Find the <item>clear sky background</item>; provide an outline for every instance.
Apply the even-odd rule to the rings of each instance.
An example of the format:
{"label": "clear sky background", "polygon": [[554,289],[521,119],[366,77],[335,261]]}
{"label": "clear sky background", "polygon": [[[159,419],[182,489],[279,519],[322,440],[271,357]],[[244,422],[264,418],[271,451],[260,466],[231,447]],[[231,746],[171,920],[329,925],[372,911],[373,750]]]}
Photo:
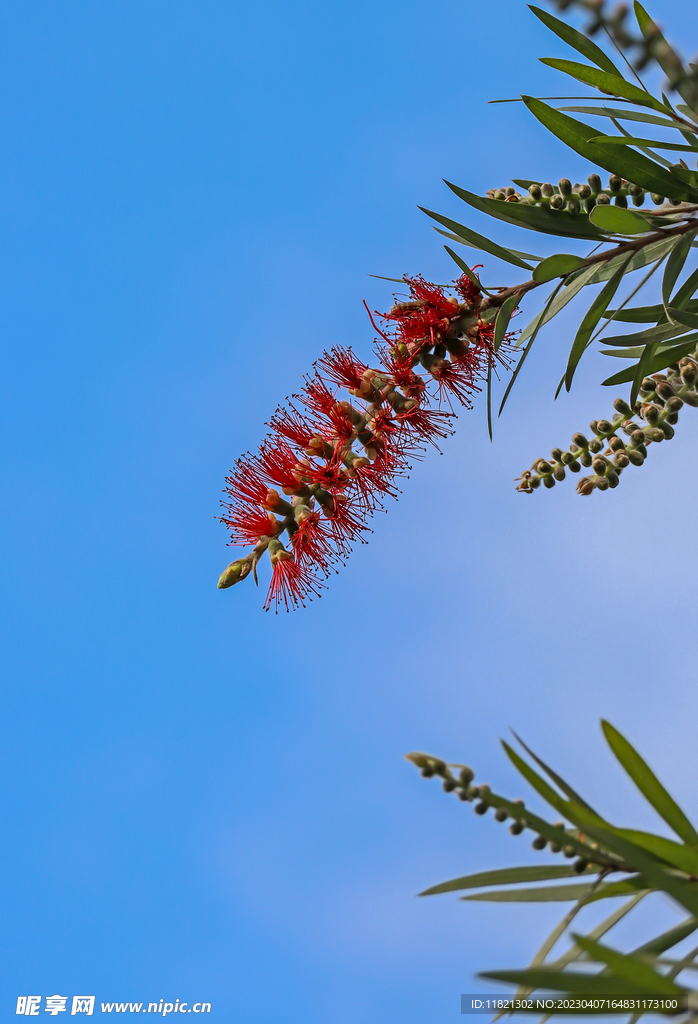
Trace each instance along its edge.
{"label": "clear sky background", "polygon": [[[245,4],[198,0],[36,2],[0,7],[0,75],[3,123],[1,218],[3,650],[2,1020],[13,1018],[17,995],[95,993],[98,1000],[210,1000],[211,1020],[311,1024],[433,1024],[459,1019],[459,993],[477,988],[476,970],[523,965],[561,909],[460,904],[454,896],[417,900],[417,891],[458,874],[545,858],[420,777],[402,756],[415,748],[474,765],[479,780],[525,795],[497,744],[510,726],[624,824],[655,827],[605,749],[596,723],[605,715],[638,744],[690,813],[697,814],[695,611],[698,415],[687,409],[673,443],[656,447],[643,470],[629,469],[617,491],[579,499],[572,482],[529,497],[514,493],[514,478],[534,460],[611,410],[602,357],[589,357],[571,395],[552,401],[570,341],[571,316],[543,334],[489,445],[482,404],[459,419],[457,436],[425,460],[321,601],[294,615],[265,615],[252,582],[219,593],[217,575],[232,557],[216,515],[225,474],[238,454],[258,443],[269,415],[329,343],[348,343],[367,356],[373,335],[360,302],[387,309],[392,287],[367,273],[451,279],[455,271],[418,204],[463,218],[469,214],[440,181],[443,176],[480,193],[513,177],[582,179],[591,169],[560,146],[518,105],[486,107],[488,98],[569,90],[536,56],[569,56],[518,0],[399,0]],[[688,56],[698,45],[698,11],[688,0],[653,0],[652,10]],[[499,240],[546,254],[561,249],[556,239],[531,239],[501,225]],[[488,259],[484,280],[512,284],[518,273]],[[672,921],[672,908],[659,904],[648,915]]]}

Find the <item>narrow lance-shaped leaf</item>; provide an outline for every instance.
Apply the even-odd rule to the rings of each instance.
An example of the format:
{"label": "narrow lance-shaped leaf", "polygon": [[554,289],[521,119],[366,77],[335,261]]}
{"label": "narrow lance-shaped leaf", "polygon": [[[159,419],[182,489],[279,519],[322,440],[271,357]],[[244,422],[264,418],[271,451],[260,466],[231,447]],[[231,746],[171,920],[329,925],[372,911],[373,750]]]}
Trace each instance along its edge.
{"label": "narrow lance-shaped leaf", "polygon": [[647,157],[631,149],[589,142],[597,133],[593,128],[565,114],[530,96],[523,96],[524,102],[538,120],[564,143],[585,158],[613,173],[618,174],[652,192],[656,192],[671,199],[690,201],[698,199],[698,191],[678,179],[666,169]]}
{"label": "narrow lance-shaped leaf", "polygon": [[671,995],[677,995],[684,994],[685,990],[663,975],[653,970],[651,966],[635,956],[623,953],[582,935],[574,935],[575,942],[595,961],[605,963],[618,976],[650,992]]}
{"label": "narrow lance-shaped leaf", "polygon": [[[476,873],[451,880],[431,887],[418,895],[425,896],[466,889],[521,883],[526,883],[567,878],[580,877],[571,865],[540,864],[500,869]],[[587,873],[592,873],[598,869],[590,868]]]}
{"label": "narrow lance-shaped leaf", "polygon": [[662,301],[666,311],[671,295],[691,249],[691,244],[695,235],[695,230],[682,236],[677,243],[667,261],[662,282]]}
{"label": "narrow lance-shaped leaf", "polygon": [[499,310],[495,324],[495,328],[493,342],[493,346],[496,353],[499,350],[510,322],[511,317],[519,302],[519,298],[516,294],[505,300]]}
{"label": "narrow lance-shaped leaf", "polygon": [[[681,65],[675,52],[665,39],[659,28],[640,3],[635,0],[634,9],[639,26],[646,39],[654,43],[652,53],[662,69],[669,78],[673,79],[676,73],[676,64]],[[691,87],[684,78],[680,77],[676,85],[677,90],[684,100],[690,103],[692,99]]]}
{"label": "narrow lance-shaped leaf", "polygon": [[511,730],[517,741],[529,755],[555,783],[573,802],[586,807],[591,813],[596,813],[588,803],[552,769],[534,753],[531,749],[514,730]]}
{"label": "narrow lance-shaped leaf", "polygon": [[[461,897],[461,901],[502,902],[569,902],[579,900],[591,894],[597,887],[592,883],[585,884],[574,884],[562,886],[553,886],[498,890],[477,893]],[[614,895],[620,896],[624,893],[615,893]]]}
{"label": "narrow lance-shaped leaf", "polygon": [[620,73],[614,64],[602,49],[595,44],[590,38],[552,15],[535,6],[529,5],[529,10],[547,27],[565,42],[599,67],[610,74],[620,77]]}
{"label": "narrow lance-shaped leaf", "polygon": [[541,63],[563,72],[578,80],[594,87],[605,93],[623,97],[639,105],[649,107],[663,113],[665,109],[661,102],[647,92],[616,74],[610,73],[575,62],[563,59],[551,58],[542,58]]}
{"label": "narrow lance-shaped leaf", "polygon": [[488,290],[481,283],[478,278],[472,270],[459,255],[454,252],[449,246],[444,246],[444,248],[449,255],[454,261],[459,268],[477,288],[489,294]]}
{"label": "narrow lance-shaped leaf", "polygon": [[596,142],[605,143],[609,145],[626,145],[642,147],[648,147],[650,146],[665,150],[683,152],[698,152],[698,146],[694,145],[675,143],[670,143],[657,140],[646,139],[629,136],[615,136],[601,135],[593,138],[589,141]]}
{"label": "narrow lance-shaped leaf", "polygon": [[[618,322],[641,323],[656,323],[664,313],[664,308],[660,303],[656,305],[632,308],[618,311],[609,310],[604,313],[604,318],[610,319],[611,318]],[[698,301],[687,303],[685,309],[690,312],[698,312]],[[676,300],[677,296],[671,302],[671,307],[680,309],[681,305]]]}
{"label": "narrow lance-shaped leaf", "polygon": [[446,185],[460,198],[474,208],[504,222],[517,225],[526,229],[554,235],[600,240],[605,237],[604,232],[591,224],[587,215],[581,213],[574,217],[567,211],[529,205],[521,203],[511,203],[478,196],[445,180]]}
{"label": "narrow lance-shaped leaf", "polygon": [[[698,289],[698,269],[695,269],[689,276],[672,299],[671,303],[673,307],[680,309],[687,309],[693,312],[697,310],[693,309],[693,304],[689,301]],[[698,309],[698,300],[695,307]]]}
{"label": "narrow lance-shaped leaf", "polygon": [[[452,232],[439,228],[436,225],[432,225],[433,229],[445,237],[474,249],[479,249],[473,242]],[[505,247],[509,253],[527,261],[538,262],[543,258],[509,247]]]}
{"label": "narrow lance-shaped leaf", "polygon": [[577,366],[588,345],[593,332],[616,292],[631,256],[626,263],[622,264],[594,300],[582,321],[571,348],[565,376],[565,388],[569,392]]}
{"label": "narrow lance-shaped leaf", "polygon": [[610,974],[594,974],[557,970],[553,967],[540,966],[535,968],[483,972],[478,977],[523,985],[534,989],[549,989],[590,996],[611,995],[634,995],[647,991],[625,979],[620,979]]}
{"label": "narrow lance-shaped leaf", "polygon": [[698,845],[698,834],[692,824],[644,760],[624,737],[609,722],[602,720],[602,729],[611,749],[618,760],[640,791],[659,814],[682,840],[690,845]]}
{"label": "narrow lance-shaped leaf", "polygon": [[[698,334],[689,336],[691,340],[676,346],[658,346],[646,370],[643,370],[643,375],[646,376],[657,373],[688,355],[698,346]],[[603,386],[614,387],[634,380],[636,368],[633,365],[601,382]],[[645,347],[644,352],[648,351]]]}
{"label": "narrow lance-shaped leaf", "polygon": [[551,295],[544,309],[536,323],[529,340],[522,354],[510,379],[501,403],[498,414],[500,417],[509,395],[528,355],[536,338],[540,328],[545,321],[548,312],[555,298],[562,287],[562,281],[560,281]]}
{"label": "narrow lance-shaped leaf", "polygon": [[470,240],[475,247],[506,262],[528,271],[533,271],[531,265],[513,255],[503,247],[461,224],[422,207],[418,207],[426,214],[460,236]]}
{"label": "narrow lance-shaped leaf", "polygon": [[629,402],[631,409],[633,409],[635,405],[643,379],[650,373],[653,360],[657,347],[656,343],[646,347],[635,369],[632,381]]}
{"label": "narrow lance-shaped leaf", "polygon": [[637,111],[630,108],[626,110],[604,107],[587,107],[572,106],[556,108],[567,112],[589,114],[646,123],[650,123],[671,128],[677,128],[677,123],[665,117],[661,117],[642,111]]}

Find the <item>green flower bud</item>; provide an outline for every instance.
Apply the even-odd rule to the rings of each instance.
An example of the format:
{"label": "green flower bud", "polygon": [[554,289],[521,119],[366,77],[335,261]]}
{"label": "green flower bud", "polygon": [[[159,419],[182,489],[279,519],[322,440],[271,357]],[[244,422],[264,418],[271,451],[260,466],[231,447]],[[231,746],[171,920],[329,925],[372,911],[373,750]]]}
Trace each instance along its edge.
{"label": "green flower bud", "polygon": [[657,193],[651,193],[651,198],[653,203],[657,206],[663,205],[664,201],[664,197]]}
{"label": "green flower bud", "polygon": [[590,174],[587,180],[590,188],[592,192],[597,193],[601,192],[602,188],[602,183],[600,178],[598,174],[594,173]]}
{"label": "green flower bud", "polygon": [[524,826],[520,821],[516,820],[509,828],[509,832],[513,835],[520,835],[524,830]]}
{"label": "green flower bud", "polygon": [[568,200],[567,207],[569,213],[573,216],[575,216],[579,214],[581,210],[581,205],[578,199],[573,197]]}
{"label": "green flower bud", "polygon": [[506,809],[499,807],[495,812],[494,816],[497,821],[501,823],[508,819],[508,813]]}
{"label": "green flower bud", "polygon": [[442,789],[448,793],[454,791],[456,787],[456,782],[452,779],[445,779],[442,783]]}
{"label": "green flower bud", "polygon": [[551,476],[547,476],[543,478],[543,484],[546,488],[550,489],[555,486],[555,479]]}
{"label": "green flower bud", "polygon": [[689,361],[687,361],[681,368],[680,372],[682,381],[689,386],[693,384],[698,376],[698,370],[695,364]]}
{"label": "green flower bud", "polygon": [[614,205],[621,208],[626,209],[628,208],[628,203],[626,197],[622,195],[616,195],[614,199]]}
{"label": "green flower bud", "polygon": [[551,209],[557,210],[561,210],[565,205],[565,200],[561,196],[556,194],[551,197],[549,205]]}
{"label": "green flower bud", "polygon": [[656,443],[659,443],[664,440],[665,435],[663,430],[658,427],[648,427],[645,432],[646,436],[652,441]]}
{"label": "green flower bud", "polygon": [[528,486],[532,489],[538,489],[540,485],[541,481],[541,477],[534,474],[528,480]]}
{"label": "green flower bud", "polygon": [[580,449],[587,449],[588,445],[587,439],[583,434],[579,433],[575,433],[572,439],[573,443],[577,445]]}
{"label": "green flower bud", "polygon": [[479,801],[474,807],[474,812],[479,815],[484,815],[488,810],[490,805],[485,801]]}
{"label": "green flower bud", "polygon": [[595,473],[599,476],[605,475],[607,467],[607,461],[603,458],[595,458],[592,463],[593,468]]}
{"label": "green flower bud", "polygon": [[599,490],[604,491],[609,488],[609,480],[604,476],[602,477],[595,477],[595,485]]}
{"label": "green flower bud", "polygon": [[607,194],[602,192],[595,197],[597,205],[610,205],[610,198]]}
{"label": "green flower bud", "polygon": [[602,435],[610,436],[614,432],[614,428],[612,424],[607,420],[603,419],[598,421],[597,426],[597,434]]}
{"label": "green flower bud", "polygon": [[546,460],[540,459],[535,467],[538,474],[545,477],[550,475],[553,470],[551,465]]}
{"label": "green flower bud", "polygon": [[619,176],[615,174],[611,174],[609,178],[609,189],[611,193],[616,194],[620,192],[622,185],[622,180]]}
{"label": "green flower bud", "polygon": [[619,477],[614,468],[608,467],[606,473],[605,478],[610,488],[614,488],[618,486],[619,482]]}
{"label": "green flower bud", "polygon": [[538,835],[532,842],[533,849],[538,850],[542,850],[546,848],[547,842],[546,838],[542,835]]}
{"label": "green flower bud", "polygon": [[559,181],[559,190],[561,195],[567,197],[572,194],[572,187],[571,183],[569,179],[563,177]]}
{"label": "green flower bud", "polygon": [[576,848],[571,845],[565,845],[563,848],[563,855],[567,858],[572,858],[576,856]]}
{"label": "green flower bud", "polygon": [[592,457],[591,453],[587,451],[583,451],[579,457],[582,466],[586,468],[591,467],[592,463]]}
{"label": "green flower bud", "polygon": [[560,462],[563,454],[562,449],[558,448],[554,448],[551,452],[551,456],[554,462]]}
{"label": "green flower bud", "polygon": [[653,426],[657,423],[661,411],[659,406],[653,403],[646,403],[642,405],[641,413],[642,417],[646,420],[646,422]]}
{"label": "green flower bud", "polygon": [[586,871],[589,865],[589,861],[582,857],[581,857],[573,864],[573,869],[576,873],[580,874]]}
{"label": "green flower bud", "polygon": [[673,426],[678,423],[679,416],[679,412],[673,412],[668,414],[665,419],[665,422]]}
{"label": "green flower bud", "polygon": [[542,191],[540,186],[536,184],[530,185],[528,190],[531,197],[535,202],[539,202],[542,197]]}
{"label": "green flower bud", "polygon": [[479,797],[480,793],[480,788],[477,786],[472,786],[472,785],[468,787],[467,794],[468,798],[472,800],[473,799]]}
{"label": "green flower bud", "polygon": [[501,190],[497,190],[494,195],[494,199],[497,200],[501,201],[505,200],[506,196],[505,192]]}
{"label": "green flower bud", "polygon": [[565,470],[563,466],[558,464],[554,467],[553,474],[554,479],[558,481],[563,481],[566,475]]}
{"label": "green flower bud", "polygon": [[585,199],[583,203],[586,213],[590,213],[594,208],[596,204],[596,198],[593,196],[589,196],[591,197]]}
{"label": "green flower bud", "polygon": [[643,191],[641,194],[632,196],[632,202],[634,206],[639,207],[643,206],[645,201],[645,195]]}
{"label": "green flower bud", "polygon": [[506,196],[508,197],[512,196],[516,194],[516,190],[511,186],[506,187]]}
{"label": "green flower bud", "polygon": [[670,382],[666,380],[661,380],[656,383],[656,393],[666,400],[667,400],[675,396],[675,392],[674,388]]}
{"label": "green flower bud", "polygon": [[623,451],[625,450],[625,446],[621,438],[617,436],[612,436],[609,441],[609,445],[610,449],[614,452]]}
{"label": "green flower bud", "polygon": [[614,457],[613,462],[614,466],[619,470],[626,468],[629,464],[629,457],[624,451],[623,453],[619,453]]}
{"label": "green flower bud", "polygon": [[692,407],[698,407],[698,394],[694,391],[689,391],[683,395],[683,399],[684,403]]}
{"label": "green flower bud", "polygon": [[634,184],[630,184],[628,188],[629,194],[634,197],[644,196],[645,189],[641,186]]}
{"label": "green flower bud", "polygon": [[661,430],[663,434],[664,439],[669,440],[675,436],[675,432],[673,427],[669,422],[664,422]]}
{"label": "green flower bud", "polygon": [[638,466],[642,466],[644,459],[642,453],[635,449],[628,448],[626,454],[628,459],[633,465]]}
{"label": "green flower bud", "polygon": [[460,770],[459,774],[459,778],[461,782],[464,786],[468,786],[472,781],[474,777],[474,773],[471,768],[465,767]]}
{"label": "green flower bud", "polygon": [[555,190],[553,186],[549,183],[544,183],[541,187],[541,192],[544,197],[551,197],[555,195]]}
{"label": "green flower bud", "polygon": [[581,184],[578,189],[578,194],[581,200],[588,199],[591,195],[591,187],[587,184]]}
{"label": "green flower bud", "polygon": [[621,398],[614,399],[613,405],[616,411],[623,415],[628,416],[628,417],[632,415],[632,411],[630,407],[626,401]]}
{"label": "green flower bud", "polygon": [[602,442],[597,439],[595,439],[589,442],[589,451],[592,453],[597,453],[602,451],[604,446]]}

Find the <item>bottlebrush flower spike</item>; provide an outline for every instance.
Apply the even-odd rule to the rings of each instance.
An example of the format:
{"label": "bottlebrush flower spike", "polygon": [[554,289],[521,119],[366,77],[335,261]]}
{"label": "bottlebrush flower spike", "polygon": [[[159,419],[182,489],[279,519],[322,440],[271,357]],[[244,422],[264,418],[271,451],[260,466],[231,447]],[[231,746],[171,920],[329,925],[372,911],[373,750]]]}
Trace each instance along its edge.
{"label": "bottlebrush flower spike", "polygon": [[[468,408],[497,357],[493,345],[495,308],[480,316],[482,293],[465,275],[453,284],[457,296],[448,296],[443,288],[419,278],[404,278],[410,290],[410,301],[396,303],[388,313],[376,314],[385,326],[379,327],[368,312],[380,338],[375,349],[379,367],[373,369],[357,358],[350,348],[334,347],[322,354],[299,394],[277,409],[268,424],[270,429],[256,453],[240,457],[226,483],[221,521],[230,531],[232,544],[254,543],[253,551],[228,565],[217,585],[224,590],[252,574],[257,580],[257,565],[266,551],[270,557],[272,576],[264,607],[293,609],[320,595],[332,567],[345,559],[354,543],[368,530],[367,520],[386,495],[397,497],[397,480],[409,467],[409,460],[452,433],[453,400]],[[286,533],[289,543],[286,548],[280,538]]]}

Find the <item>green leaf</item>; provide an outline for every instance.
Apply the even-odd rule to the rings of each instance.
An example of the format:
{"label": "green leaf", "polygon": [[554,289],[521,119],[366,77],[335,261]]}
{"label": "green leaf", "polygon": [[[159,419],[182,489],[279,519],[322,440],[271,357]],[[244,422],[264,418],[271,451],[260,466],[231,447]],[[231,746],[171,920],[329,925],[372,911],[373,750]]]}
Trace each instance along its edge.
{"label": "green leaf", "polygon": [[568,275],[582,266],[586,265],[586,261],[582,258],[578,256],[569,254],[555,254],[543,260],[533,271],[533,280],[539,283],[544,283],[559,277]]}
{"label": "green leaf", "polygon": [[685,843],[698,846],[698,832],[655,775],[644,760],[624,737],[607,720],[602,720],[602,729],[612,751],[629,776],[648,801],[666,822]]}
{"label": "green leaf", "polygon": [[637,986],[658,994],[675,995],[682,994],[686,991],[670,979],[652,969],[647,963],[632,955],[623,953],[582,935],[572,935],[576,942],[593,960],[607,964],[616,975]]}
{"label": "green leaf", "polygon": [[521,203],[510,203],[478,196],[445,180],[446,185],[460,198],[474,208],[507,223],[543,233],[555,235],[599,240],[605,237],[603,232],[591,224],[587,215],[581,213],[574,216],[563,210],[557,210]]}
{"label": "green leaf", "polygon": [[[515,766],[534,789],[557,811],[562,814],[575,824],[575,819],[569,816],[578,805],[568,803],[511,748],[505,741],[501,740],[502,745],[507,755]],[[584,812],[599,824],[607,825],[605,820],[587,808]]]}
{"label": "green leaf", "polygon": [[624,346],[630,344],[648,345],[658,342],[664,342],[686,333],[688,329],[684,325],[661,324],[637,333],[609,337],[604,340],[604,344],[611,346]]}
{"label": "green leaf", "polygon": [[[425,896],[466,889],[528,882],[544,881],[554,879],[578,877],[572,865],[546,865],[527,865],[519,867],[496,869],[489,871],[476,873],[451,880],[431,887],[418,895]],[[590,867],[586,873],[598,873],[598,868]]]}
{"label": "green leaf", "polygon": [[642,355],[644,351],[644,347],[630,347],[630,348],[599,350],[601,354],[612,357],[627,359],[639,359]]}
{"label": "green leaf", "polygon": [[565,377],[565,388],[569,392],[577,366],[584,352],[588,346],[592,334],[602,316],[616,292],[625,272],[630,256],[626,263],[621,265],[613,276],[595,298],[580,325],[570,351]]}
{"label": "green leaf", "polygon": [[546,315],[562,286],[562,281],[555,288],[538,319],[533,329],[529,340],[511,376],[499,409],[498,415],[500,417],[509,395],[528,355],[537,336],[539,330],[543,323],[545,323]]}
{"label": "green leaf", "polygon": [[585,905],[602,899],[626,895],[636,892],[646,893],[651,891],[645,879],[640,875],[636,875],[635,877],[614,883],[607,883],[598,887],[597,892],[590,894],[585,900]]}
{"label": "green leaf", "polygon": [[[693,351],[698,343],[698,334],[691,335],[691,340],[677,346],[668,347],[659,346],[644,375],[649,375],[659,372],[676,362]],[[615,386],[633,381],[635,374],[635,365],[613,375],[602,382],[602,386]]]}
{"label": "green leaf", "polygon": [[633,951],[635,954],[658,955],[666,951],[685,939],[694,932],[698,927],[698,919],[694,917],[689,918],[665,932],[637,948]]}
{"label": "green leaf", "polygon": [[561,107],[556,109],[568,112],[589,114],[627,120],[656,124],[664,127],[675,128],[679,127],[674,121],[641,111],[636,111],[631,109],[625,110],[614,108],[609,108],[604,106],[599,108],[589,107],[580,107],[572,106],[570,107]]}
{"label": "green leaf", "polygon": [[657,344],[653,344],[646,347],[637,364],[635,370],[632,380],[629,402],[631,408],[633,409],[643,380],[650,372],[651,365],[657,349]]}
{"label": "green leaf", "polygon": [[[608,310],[603,314],[604,318],[612,318],[618,322],[643,323],[655,323],[661,318],[664,313],[664,307],[660,304],[649,306],[639,307],[618,311]],[[698,312],[698,301],[687,303],[685,308],[691,312]],[[671,305],[676,308],[681,308],[681,303],[677,301],[680,293],[677,294]]]}
{"label": "green leaf", "polygon": [[698,268],[692,272],[673,298],[671,303],[674,308],[685,309],[692,311],[698,310],[698,299],[695,304],[689,301],[698,289]]}
{"label": "green leaf", "polygon": [[[640,29],[647,40],[653,43],[652,54],[664,72],[672,82],[677,78],[677,66],[683,70],[681,63],[673,48],[669,45],[658,27],[639,2],[635,0],[634,7],[635,13]],[[692,99],[692,93],[690,81],[687,77],[678,76],[676,89],[685,101],[690,103]]]}
{"label": "green leaf", "polygon": [[644,877],[650,887],[664,891],[693,914],[698,916],[698,883],[679,878],[671,869],[666,868],[640,848],[605,828],[598,827],[591,822],[591,818],[585,810],[580,808],[575,811],[581,820],[586,817],[590,820],[585,829],[586,834],[623,859]]}
{"label": "green leaf", "polygon": [[636,830],[624,829],[614,829],[615,832],[673,866],[687,873],[698,877],[698,851],[690,847],[651,833]]}
{"label": "green leaf", "polygon": [[683,184],[669,171],[642,154],[630,149],[589,142],[598,132],[582,122],[578,121],[532,97],[523,96],[524,102],[538,120],[563,142],[584,158],[643,187],[649,191],[658,193],[672,199],[691,201],[698,197],[698,191]]}
{"label": "green leaf", "polygon": [[600,142],[612,145],[650,146],[654,146],[660,149],[684,152],[694,152],[698,151],[698,146],[664,142],[657,140],[643,139],[630,136],[615,136],[601,135],[589,140],[592,142]]}
{"label": "green leaf", "polygon": [[[676,236],[671,236],[646,245],[635,254],[627,267],[626,275],[663,259],[676,243]],[[626,257],[625,253],[614,257],[599,267],[588,283],[595,284],[609,279]],[[568,287],[571,279],[567,278],[566,287]]]}
{"label": "green leaf", "polygon": [[592,813],[596,813],[590,805],[552,769],[534,753],[514,730],[511,730],[517,741],[529,755],[539,766],[555,783],[573,802],[585,807]]}
{"label": "green leaf", "polygon": [[617,73],[610,73],[592,68],[586,65],[564,59],[548,58],[542,58],[541,63],[561,71],[582,82],[609,94],[626,98],[639,105],[649,107],[665,114],[665,109],[663,105],[646,91],[633,84],[628,82]]}
{"label": "green leaf", "polygon": [[552,15],[534,6],[529,5],[529,9],[547,27],[565,42],[599,67],[614,76],[620,76],[620,73],[608,56],[588,37]]}
{"label": "green leaf", "polygon": [[669,305],[667,312],[672,319],[689,328],[698,328],[698,314],[686,311],[687,310],[679,310]]}
{"label": "green leaf", "polygon": [[469,239],[475,248],[488,253],[506,262],[528,271],[533,271],[531,265],[513,255],[503,247],[461,224],[422,207],[418,207],[426,214],[463,238]]}
{"label": "green leaf", "polygon": [[570,283],[569,278],[565,283],[565,288],[561,291],[559,285],[542,311],[535,316],[522,332],[516,344],[521,344],[536,331],[555,316],[587,284],[591,283],[598,271],[596,266],[591,266],[587,270],[580,272]]}
{"label": "green leaf", "polygon": [[[445,237],[474,249],[479,249],[473,242],[454,233],[437,227],[432,225],[433,229]],[[529,260],[537,262],[543,258],[528,253],[513,249],[509,247],[505,247],[509,253],[524,260]]]}
{"label": "green leaf", "polygon": [[535,989],[549,989],[595,996],[621,994],[636,994],[646,991],[625,979],[620,980],[611,974],[593,974],[558,970],[553,967],[539,966],[539,967],[517,970],[490,971],[481,973],[479,977],[522,985]]}
{"label": "green leaf", "polygon": [[646,218],[622,207],[607,205],[597,205],[592,210],[590,216],[591,222],[606,231],[616,234],[630,235],[652,231],[653,227]]}
{"label": "green leaf", "polygon": [[[534,888],[497,890],[460,897],[462,901],[507,902],[560,902],[575,901],[583,898],[590,894],[597,887],[592,883],[561,886],[550,886]],[[619,896],[624,894],[618,892]]]}
{"label": "green leaf", "polygon": [[519,300],[519,296],[513,295],[506,299],[500,308],[495,323],[495,328],[493,342],[494,351],[497,352],[500,347],[508,328],[512,314],[517,307]]}
{"label": "green leaf", "polygon": [[690,252],[691,244],[695,235],[695,230],[682,236],[677,243],[667,261],[662,282],[662,301],[666,310],[675,285]]}
{"label": "green leaf", "polygon": [[459,268],[469,279],[475,286],[489,294],[488,289],[484,288],[484,287],[470,267],[448,246],[444,246],[445,250],[451,257]]}

